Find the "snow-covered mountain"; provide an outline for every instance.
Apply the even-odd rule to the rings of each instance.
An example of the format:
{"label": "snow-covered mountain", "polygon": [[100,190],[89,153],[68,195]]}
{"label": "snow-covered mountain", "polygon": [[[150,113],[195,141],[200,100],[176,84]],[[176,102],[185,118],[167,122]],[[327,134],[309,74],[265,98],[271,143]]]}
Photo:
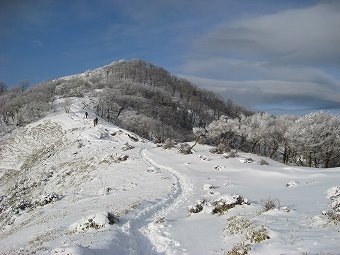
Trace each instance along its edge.
{"label": "snow-covered mountain", "polygon": [[19,88],[11,88],[0,95],[0,133],[5,132],[4,127],[12,126],[23,126],[41,117],[47,111],[54,107],[52,103],[55,98],[66,97],[82,97],[91,95],[93,100],[91,102],[92,107],[99,116],[119,126],[134,132],[150,140],[162,142],[170,137],[179,141],[191,140],[193,136],[192,128],[196,126],[204,126],[223,115],[235,117],[243,113],[247,115],[251,113],[230,101],[226,102],[213,92],[201,89],[186,80],[171,74],[162,68],[140,60],[120,60],[99,68],[41,83],[26,90]]}
{"label": "snow-covered mountain", "polygon": [[[0,254],[120,254],[194,254],[340,254],[340,227],[338,217],[330,212],[339,212],[340,198],[340,168],[320,169],[287,166],[268,159],[247,153],[212,154],[208,145],[195,145],[192,154],[184,155],[179,153],[177,148],[165,149],[100,118],[98,125],[94,126],[93,120],[97,113],[88,108],[91,98],[57,99],[54,104],[54,112],[25,126],[20,127],[3,137],[0,153]],[[65,100],[69,100],[69,109],[65,112]],[[85,118],[86,110],[90,115]]]}

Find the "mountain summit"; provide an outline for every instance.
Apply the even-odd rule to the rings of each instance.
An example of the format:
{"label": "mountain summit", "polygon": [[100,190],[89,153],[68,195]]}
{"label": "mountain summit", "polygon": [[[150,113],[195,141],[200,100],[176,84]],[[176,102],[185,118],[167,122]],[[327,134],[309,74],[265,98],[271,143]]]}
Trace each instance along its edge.
{"label": "mountain summit", "polygon": [[231,101],[225,102],[217,95],[212,92],[201,89],[186,80],[171,74],[162,68],[140,60],[133,60],[129,61],[119,60],[105,66],[79,74],[72,75],[45,82],[24,92],[19,89],[13,89],[7,93],[6,98],[0,99],[0,113],[3,117],[4,122],[8,124],[23,125],[29,123],[33,119],[40,118],[49,107],[49,103],[55,98],[62,97],[82,97],[86,95],[92,99],[90,104],[99,116],[115,124],[132,131],[148,139],[161,142],[169,138],[180,140],[187,140],[192,138],[192,127],[204,127],[212,121],[217,119],[222,115],[234,117],[242,113],[248,113],[243,108],[238,106]]}

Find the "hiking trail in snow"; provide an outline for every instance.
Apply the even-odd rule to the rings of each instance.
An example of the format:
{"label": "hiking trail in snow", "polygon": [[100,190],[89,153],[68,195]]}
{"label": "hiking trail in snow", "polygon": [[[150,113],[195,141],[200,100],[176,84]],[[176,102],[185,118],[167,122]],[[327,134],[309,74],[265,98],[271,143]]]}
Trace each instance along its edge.
{"label": "hiking trail in snow", "polygon": [[139,153],[144,160],[152,167],[159,171],[165,171],[173,177],[174,181],[171,193],[159,201],[150,202],[146,205],[136,214],[132,214],[127,221],[122,227],[123,234],[130,236],[130,249],[129,254],[185,254],[184,250],[180,249],[180,243],[172,238],[166,230],[167,227],[165,221],[166,216],[177,209],[182,203],[188,199],[192,193],[192,184],[188,178],[172,168],[160,165],[150,158],[147,153],[148,149],[142,148]]}

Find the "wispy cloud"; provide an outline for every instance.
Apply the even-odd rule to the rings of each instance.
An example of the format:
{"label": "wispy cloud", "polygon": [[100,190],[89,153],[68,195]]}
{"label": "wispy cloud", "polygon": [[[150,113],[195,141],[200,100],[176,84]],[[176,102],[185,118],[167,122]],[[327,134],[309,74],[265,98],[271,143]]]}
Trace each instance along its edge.
{"label": "wispy cloud", "polygon": [[340,2],[335,2],[326,3],[303,9],[290,10],[274,14],[247,19],[238,22],[222,24],[215,28],[213,32],[203,37],[198,43],[199,49],[206,51],[222,53],[228,55],[252,56],[258,58],[263,58],[270,59],[272,64],[292,64],[296,65],[303,64],[335,64],[340,65],[340,35],[339,31],[340,23]]}
{"label": "wispy cloud", "polygon": [[334,74],[334,70],[340,71],[340,13],[340,3],[335,1],[328,1],[323,3],[306,8],[293,9],[255,17],[245,18],[237,21],[221,23],[209,33],[198,38],[193,45],[193,49],[186,57],[186,61],[183,65],[181,71],[189,79],[202,86],[221,92],[225,97],[234,99],[240,103],[258,109],[265,105],[290,105],[309,107],[314,107],[318,105],[339,107],[340,97],[340,77]]}
{"label": "wispy cloud", "polygon": [[37,40],[28,40],[29,42],[30,43],[35,46],[39,47],[43,47],[44,46],[42,42],[43,41]]}
{"label": "wispy cloud", "polygon": [[234,81],[209,79],[196,76],[182,75],[182,77],[192,81],[200,86],[217,92],[227,99],[232,99],[254,110],[271,110],[263,107],[274,107],[300,108],[335,108],[340,109],[340,85],[337,91],[326,87],[320,84],[311,82],[294,82],[278,80],[260,80],[256,81],[252,80],[246,81]]}

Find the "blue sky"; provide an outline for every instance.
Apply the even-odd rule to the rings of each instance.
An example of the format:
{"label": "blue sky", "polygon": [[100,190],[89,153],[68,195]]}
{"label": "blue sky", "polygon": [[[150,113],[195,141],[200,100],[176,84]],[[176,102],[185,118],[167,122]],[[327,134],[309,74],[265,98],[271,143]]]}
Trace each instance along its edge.
{"label": "blue sky", "polygon": [[268,0],[126,0],[81,0],[77,1],[55,0],[0,0],[0,79],[10,86],[18,84],[20,80],[28,80],[31,84],[99,67],[118,59],[140,58],[160,66],[175,74],[187,78],[199,86],[213,90],[225,98],[229,98],[253,110],[264,110],[273,113],[300,113],[321,109],[340,113],[340,1]]}

